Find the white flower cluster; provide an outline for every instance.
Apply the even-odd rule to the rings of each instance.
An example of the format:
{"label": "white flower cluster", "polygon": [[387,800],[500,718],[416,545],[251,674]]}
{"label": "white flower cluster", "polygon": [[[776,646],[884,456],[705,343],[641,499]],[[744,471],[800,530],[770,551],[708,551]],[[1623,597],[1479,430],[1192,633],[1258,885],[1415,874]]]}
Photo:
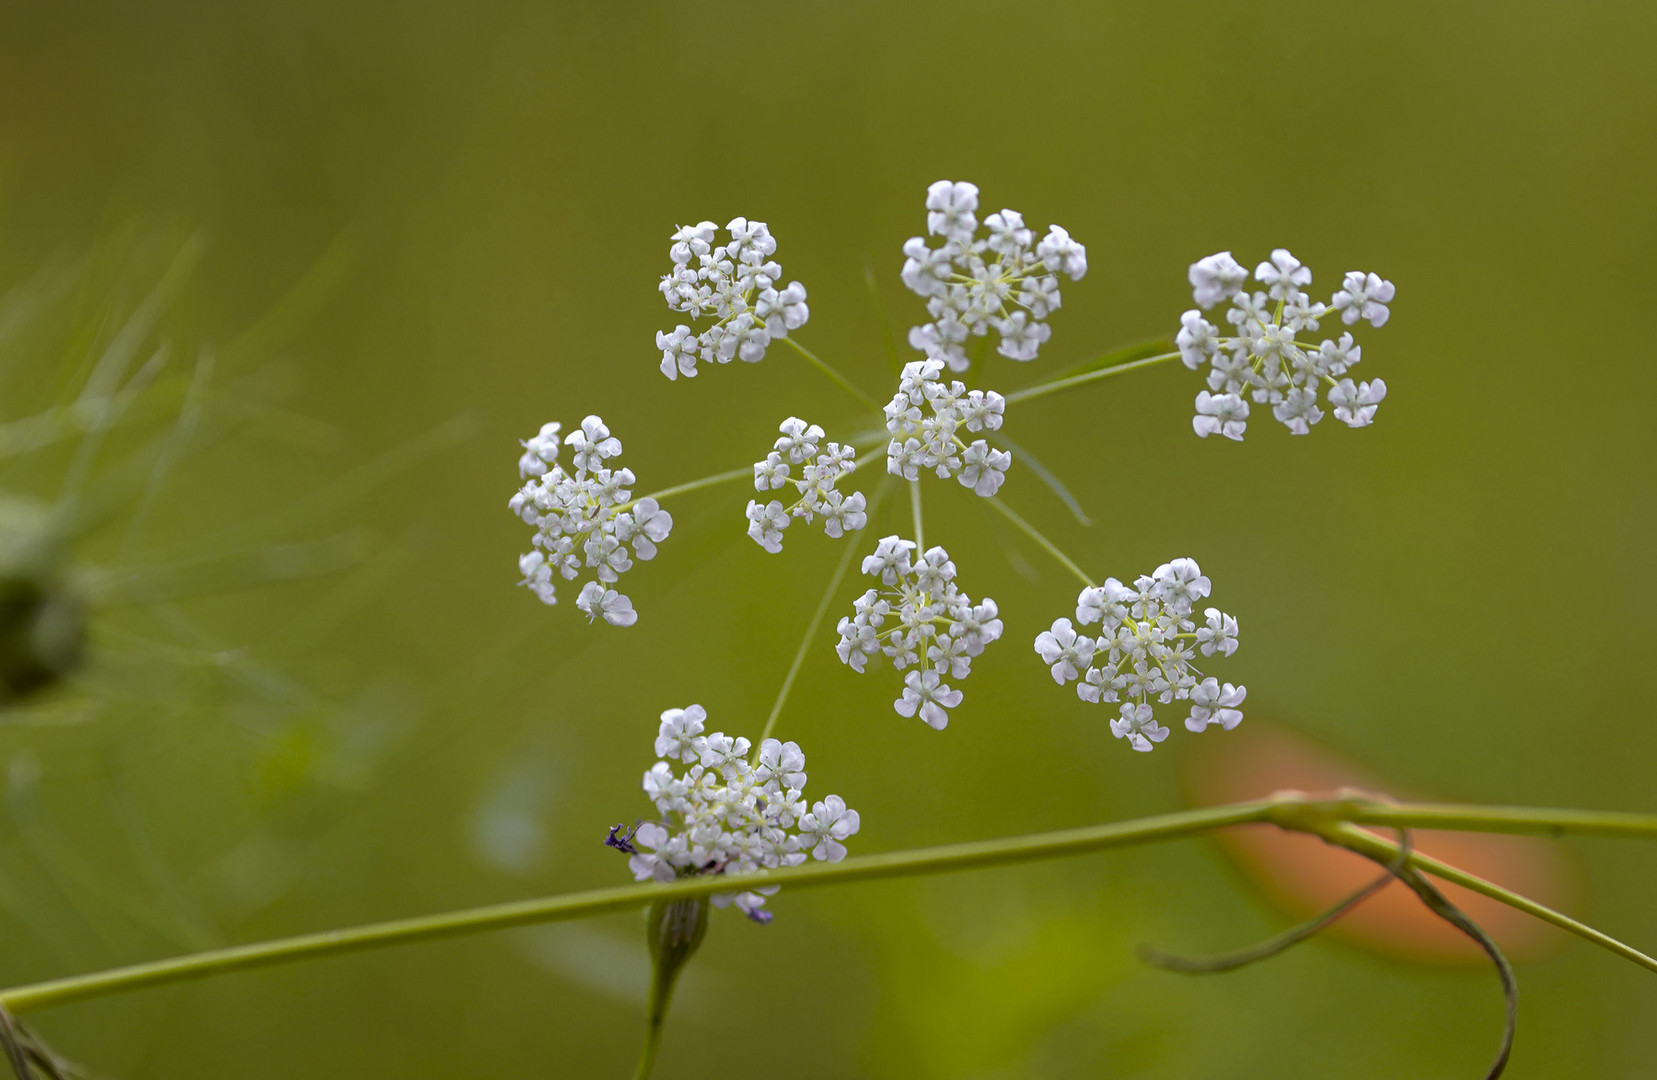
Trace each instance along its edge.
{"label": "white flower cluster", "polygon": [[1018,212],[1006,208],[984,219],[987,236],[977,237],[978,188],[970,183],[941,180],[929,186],[926,200],[928,234],[943,239],[941,246],[931,248],[925,238],[913,237],[904,244],[903,283],[925,299],[932,321],[910,329],[909,342],[928,356],[945,361],[952,371],[965,372],[972,363],[964,347],[971,336],[984,337],[992,327],[999,337],[998,353],[1015,360],[1031,361],[1052,332],[1043,320],[1061,304],[1059,273],[1079,281],[1087,271],[1086,249],[1055,224],[1038,243]]}
{"label": "white flower cluster", "polygon": [[[836,863],[847,854],[843,841],[859,830],[859,815],[834,794],[808,807],[802,791],[807,780],[804,755],[796,743],[764,739],[755,760],[749,761],[750,740],[720,733],[704,734],[705,709],[696,705],[663,712],[654,750],[660,759],[643,777],[643,788],[661,815],[661,821],[641,823],[630,835],[613,828],[608,844],[628,853],[635,880],[671,881],[680,877],[714,874],[744,874],[801,864],[809,857]],[[713,897],[718,907],[732,903],[758,922],[769,922],[771,913],[762,910],[765,895],[775,894],[775,887]],[[675,762],[690,766],[682,773],[675,773]]]}
{"label": "white flower cluster", "polygon": [[523,584],[548,605],[556,603],[553,573],[573,582],[585,569],[594,571],[596,579],[583,585],[575,604],[591,621],[601,616],[612,626],[630,626],[637,617],[629,598],[608,587],[637,560],[651,560],[673,526],[672,517],[651,498],[632,500],[630,489],[636,478],[628,468],[610,468],[623,448],[598,416],[589,416],[562,440],[573,449],[573,472],[558,464],[561,424],[545,423],[536,437],[521,442],[520,478],[528,480],[509,502],[510,510],[536,528],[532,550],[518,559]]}
{"label": "white flower cluster", "polygon": [[1003,628],[996,603],[988,598],[976,604],[954,584],[957,569],[943,548],[934,546],[912,563],[916,543],[892,535],[879,540],[876,553],[863,559],[863,573],[879,578],[885,589],[870,589],[854,602],[854,616],[838,621],[840,660],[861,673],[868,658],[883,652],[900,672],[909,669],[901,696],[894,703],[895,710],[904,717],[917,716],[939,731],[949,723],[947,709],[960,705],[963,694],[941,680],[946,675],[959,680],[969,674],[971,660],[1001,636]]}
{"label": "white flower cluster", "polygon": [[1084,589],[1077,598],[1076,623],[1082,627],[1101,624],[1096,638],[1080,634],[1069,618],[1061,618],[1036,638],[1035,649],[1060,685],[1078,680],[1077,693],[1084,701],[1120,703],[1119,718],[1110,722],[1113,736],[1127,739],[1135,750],[1148,751],[1169,734],[1154,718],[1150,698],[1164,704],[1187,699],[1192,705],[1184,725],[1196,733],[1214,723],[1229,731],[1243,718],[1239,708],[1247,688],[1204,676],[1193,664],[1196,654],[1229,656],[1237,650],[1237,621],[1214,607],[1205,609],[1203,626],[1191,618],[1195,603],[1209,595],[1211,586],[1195,561],[1184,557],[1158,567],[1151,575],[1139,577],[1131,588],[1112,577],[1101,586]]}
{"label": "white flower cluster", "polygon": [[739,217],[728,222],[729,242],[715,246],[718,227],[710,220],[676,230],[670,252],[674,270],[662,277],[660,287],[670,309],[697,317],[710,317],[717,321],[699,334],[681,323],[671,332],[657,332],[656,345],[662,350],[661,371],[671,380],[681,374],[694,378],[698,361],[724,364],[737,357],[749,363],[761,361],[770,342],[805,324],[809,317],[805,288],[797,280],[779,288],[783,268],[771,258],[778,247],[766,224]]}
{"label": "white flower cluster", "polygon": [[[761,494],[793,484],[800,497],[788,506],[776,499],[764,504],[752,499],[747,505],[748,535],[770,553],[781,552],[783,532],[796,517],[809,524],[820,514],[826,534],[834,539],[863,528],[867,520],[865,495],[857,491],[848,496],[834,488],[840,479],[855,470],[855,449],[832,441],[819,450],[824,434],[822,427],[792,416],[779,425],[780,436],[765,459],[754,464],[754,485]],[[792,466],[800,465],[802,474],[797,479],[792,476]]]}
{"label": "white flower cluster", "polygon": [[981,437],[969,445],[956,434],[961,430],[972,432],[1000,429],[1005,409],[1005,399],[994,391],[967,390],[962,382],[942,380],[943,362],[935,359],[910,362],[903,367],[899,390],[884,409],[890,438],[887,454],[887,472],[913,482],[922,469],[934,470],[940,478],[954,477],[981,496],[993,496],[1001,485],[1012,460],[1010,452],[992,448]]}
{"label": "white flower cluster", "polygon": [[[1200,437],[1216,434],[1241,441],[1249,414],[1249,400],[1272,406],[1273,415],[1295,434],[1306,434],[1323,416],[1318,393],[1327,383],[1327,400],[1337,419],[1355,428],[1369,425],[1388,389],[1382,379],[1359,383],[1346,375],[1362,358],[1350,332],[1314,343],[1300,338],[1319,329],[1320,320],[1336,312],[1347,327],[1364,319],[1377,328],[1387,322],[1396,287],[1373,273],[1349,272],[1328,305],[1312,299],[1302,290],[1311,283],[1312,273],[1285,249],[1277,249],[1253,273],[1260,290],[1247,290],[1248,272],[1225,251],[1192,263],[1188,274],[1199,309],[1184,312],[1176,340],[1183,362],[1194,371],[1209,364],[1208,388],[1197,396],[1193,427]],[[1231,304],[1225,318],[1236,330],[1226,337],[1202,313],[1224,300]]]}

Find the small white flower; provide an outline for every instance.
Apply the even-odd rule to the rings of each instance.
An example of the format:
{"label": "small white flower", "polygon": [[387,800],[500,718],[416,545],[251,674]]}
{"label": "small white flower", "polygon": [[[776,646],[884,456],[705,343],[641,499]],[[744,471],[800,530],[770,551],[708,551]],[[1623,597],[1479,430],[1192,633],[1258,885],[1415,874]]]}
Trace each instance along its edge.
{"label": "small white flower", "polygon": [[818,453],[818,445],[825,431],[819,426],[791,416],[778,427],[782,435],[776,440],[774,448],[779,454],[786,456],[789,462],[798,464]]}
{"label": "small white flower", "polygon": [[802,846],[809,846],[812,857],[821,861],[836,862],[844,858],[846,851],[842,841],[859,831],[860,819],[856,811],[847,808],[843,800],[838,795],[830,795],[824,801],[816,803],[801,823]]}
{"label": "small white flower", "polygon": [[774,739],[766,739],[762,743],[754,771],[755,782],[772,795],[778,795],[784,788],[795,790],[802,788],[806,781],[805,758],[798,744],[791,741],[784,743]]}
{"label": "small white flower", "polygon": [[987,241],[989,250],[1005,255],[1012,255],[1029,246],[1033,239],[1033,233],[1025,227],[1022,215],[1012,210],[1005,209],[986,218],[984,224],[989,234]]}
{"label": "small white flower", "polygon": [[1328,397],[1336,418],[1354,428],[1366,426],[1372,422],[1381,401],[1385,398],[1387,390],[1385,380],[1379,379],[1358,384],[1346,377],[1330,390]]}
{"label": "small white flower", "polygon": [[1211,580],[1203,575],[1195,560],[1188,558],[1177,558],[1158,567],[1152,572],[1153,584],[1152,593],[1171,613],[1182,616],[1189,614],[1195,601],[1207,597],[1211,591]]}
{"label": "small white flower", "polygon": [[1377,274],[1354,271],[1345,275],[1342,290],[1334,294],[1330,306],[1340,311],[1342,320],[1346,325],[1355,325],[1361,317],[1376,327],[1384,325],[1391,315],[1387,305],[1395,298],[1395,284],[1380,278]]}
{"label": "small white flower", "polygon": [[979,191],[972,183],[941,180],[930,185],[926,199],[928,233],[935,235],[942,235],[959,243],[969,243],[977,226],[976,214]]}
{"label": "small white flower", "polygon": [[1188,276],[1193,289],[1194,300],[1204,311],[1223,301],[1230,300],[1240,292],[1248,276],[1246,269],[1234,260],[1228,250],[1198,260],[1189,267]]}
{"label": "small white flower", "polygon": [[1050,630],[1042,632],[1035,640],[1035,650],[1049,666],[1054,680],[1061,685],[1075,680],[1090,664],[1094,649],[1094,640],[1077,633],[1069,619],[1062,618],[1055,621]]}
{"label": "small white flower", "polygon": [[1196,414],[1193,418],[1193,428],[1201,438],[1212,434],[1220,434],[1230,439],[1242,441],[1250,406],[1243,398],[1233,393],[1214,395],[1205,390],[1196,395]]}
{"label": "small white flower", "polygon": [[756,490],[762,492],[782,488],[790,477],[790,469],[788,463],[783,460],[780,454],[772,452],[762,461],[754,464],[754,481]]}
{"label": "small white flower", "polygon": [[948,724],[948,709],[959,705],[963,697],[962,693],[941,682],[940,675],[935,670],[911,671],[906,675],[902,695],[894,704],[895,711],[903,717],[914,717],[919,712],[920,719],[936,730],[943,730]]}
{"label": "small white flower", "polygon": [[701,753],[700,743],[707,712],[699,705],[692,705],[682,709],[668,709],[661,714],[659,732],[655,744],[655,752],[659,758],[690,763],[699,760]]}
{"label": "small white flower", "polygon": [[751,744],[747,738],[727,736],[720,731],[706,737],[701,743],[700,764],[706,769],[716,770],[729,779],[746,770],[746,760]]}
{"label": "small white flower", "polygon": [[1211,607],[1204,610],[1206,624],[1196,630],[1196,638],[1203,656],[1212,656],[1217,651],[1227,658],[1237,650],[1238,625],[1235,618]]}
{"label": "small white flower", "polygon": [[846,497],[836,490],[825,493],[822,514],[825,533],[830,537],[837,539],[848,533],[860,531],[867,526],[866,499],[860,491]]}
{"label": "small white flower", "polygon": [[1005,473],[1012,461],[1011,453],[990,448],[985,440],[980,439],[971,444],[961,455],[961,470],[959,476],[961,484],[971,488],[980,496],[989,497],[995,495],[1005,478]]}
{"label": "small white flower", "polygon": [[1204,318],[1198,310],[1189,310],[1181,316],[1182,327],[1176,338],[1176,345],[1186,366],[1193,371],[1198,369],[1203,363],[1211,361],[1219,346],[1218,329]]}
{"label": "small white flower", "polygon": [[1226,731],[1232,730],[1242,720],[1242,713],[1237,707],[1246,698],[1246,688],[1228,683],[1221,686],[1216,679],[1209,677],[1191,690],[1190,699],[1193,705],[1184,725],[1192,732],[1203,732],[1210,723],[1217,723]]}
{"label": "small white flower", "polygon": [[783,532],[793,520],[780,501],[773,500],[763,505],[751,500],[747,506],[747,517],[750,523],[747,534],[769,553],[781,552]]}
{"label": "small white flower", "polygon": [[1255,279],[1268,287],[1268,296],[1274,300],[1285,300],[1290,298],[1292,293],[1311,283],[1312,277],[1311,271],[1285,249],[1280,248],[1273,251],[1269,261],[1260,263],[1255,272]]}
{"label": "small white flower", "polygon": [[1166,740],[1169,730],[1153,719],[1151,705],[1126,703],[1120,706],[1120,719],[1111,721],[1110,728],[1116,738],[1127,738],[1134,750],[1147,752],[1153,749],[1153,744]]}
{"label": "small white flower", "polygon": [[633,625],[637,618],[630,599],[612,589],[606,589],[600,582],[588,582],[583,588],[576,601],[577,608],[589,616],[589,623],[602,616],[609,625],[625,627]]}
{"label": "small white flower", "polygon": [[687,377],[696,377],[696,364],[701,351],[701,342],[688,326],[680,324],[671,332],[656,332],[656,347],[662,351],[661,371],[672,381],[682,374]]}
{"label": "small white flower", "polygon": [[545,604],[554,606],[557,602],[555,587],[551,580],[552,568],[546,561],[542,551],[532,551],[519,557],[519,567],[523,577],[519,584],[528,588]]}
{"label": "small white flower", "polygon": [[1035,359],[1040,346],[1051,336],[1051,328],[1041,322],[1032,321],[1026,311],[1016,311],[1004,319],[992,319],[991,323],[1002,337],[997,348],[998,353],[1011,359],[1023,361]]}
{"label": "small white flower", "polygon": [[525,452],[519,462],[520,478],[540,477],[546,473],[550,465],[556,464],[560,449],[559,435],[562,427],[558,422],[550,422],[543,425],[535,438],[519,441]]}
{"label": "small white flower", "polygon": [[862,560],[861,569],[864,574],[877,577],[886,585],[894,586],[911,573],[911,560],[916,544],[893,535],[879,539],[876,552]]}
{"label": "small white flower", "polygon": [[1054,273],[1062,272],[1074,281],[1078,281],[1087,273],[1087,259],[1085,247],[1073,240],[1065,229],[1057,225],[1050,225],[1048,233],[1037,246],[1036,254],[1046,269]]}
{"label": "small white flower", "polygon": [[1302,387],[1294,387],[1288,391],[1273,408],[1273,415],[1287,426],[1292,434],[1304,435],[1309,433],[1310,426],[1320,421],[1323,415],[1317,404],[1317,395],[1315,391]]}

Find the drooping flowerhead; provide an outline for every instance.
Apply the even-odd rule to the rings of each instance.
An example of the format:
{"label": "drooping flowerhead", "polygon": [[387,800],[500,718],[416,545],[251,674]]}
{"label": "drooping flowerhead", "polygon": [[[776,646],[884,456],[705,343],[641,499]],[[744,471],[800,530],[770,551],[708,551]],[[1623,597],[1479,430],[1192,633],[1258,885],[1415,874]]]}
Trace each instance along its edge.
{"label": "drooping flowerhead", "polygon": [[[805,797],[805,758],[797,743],[766,739],[754,755],[749,739],[705,732],[706,712],[698,705],[664,711],[654,746],[659,761],[643,776],[643,788],[660,816],[625,834],[612,827],[605,844],[629,855],[629,867],[637,880],[670,881],[685,877],[715,874],[749,874],[804,863],[808,857],[835,863],[846,855],[844,841],[859,831],[859,815],[834,794],[812,805]],[[716,906],[734,905],[758,923],[770,922],[771,914],[763,909],[766,896],[777,892],[773,886],[714,896]]]}
{"label": "drooping flowerhead", "polygon": [[572,582],[590,570],[595,579],[585,583],[575,604],[591,621],[601,618],[615,626],[632,626],[637,617],[629,598],[610,587],[636,560],[649,561],[672,529],[672,517],[651,498],[632,499],[631,488],[636,479],[630,469],[614,467],[623,447],[598,416],[589,416],[562,441],[573,449],[571,469],[559,465],[559,423],[547,423],[534,438],[524,441],[519,466],[523,485],[508,503],[513,513],[535,528],[532,551],[519,556],[520,582],[548,605],[557,603],[554,574]]}
{"label": "drooping flowerhead", "polygon": [[[1253,271],[1259,290],[1247,290],[1248,272],[1226,251],[1192,263],[1188,276],[1199,308],[1184,312],[1176,340],[1183,362],[1194,371],[1208,365],[1208,389],[1198,394],[1192,427],[1200,437],[1216,434],[1239,441],[1244,437],[1250,404],[1271,406],[1273,416],[1295,434],[1305,434],[1324,417],[1319,394],[1324,394],[1337,419],[1355,428],[1369,425],[1388,390],[1383,379],[1357,383],[1347,373],[1361,360],[1361,348],[1347,331],[1337,339],[1310,340],[1331,312],[1337,312],[1348,327],[1363,319],[1378,328],[1388,320],[1395,286],[1372,273],[1350,272],[1328,304],[1311,300],[1305,290],[1312,281],[1311,271],[1285,249],[1277,249]],[[1225,316],[1229,332],[1209,321],[1205,313],[1221,302],[1231,305]]]}
{"label": "drooping flowerhead", "polygon": [[956,567],[942,547],[933,547],[915,559],[915,543],[893,535],[880,540],[874,553],[864,559],[861,570],[879,581],[880,587],[870,589],[855,601],[853,615],[839,620],[837,653],[843,663],[862,673],[869,658],[883,653],[900,673],[907,671],[900,696],[894,702],[894,709],[903,717],[918,717],[937,731],[948,725],[948,710],[961,704],[963,694],[943,679],[962,679],[970,673],[971,661],[1001,635],[1003,628],[995,602],[987,597],[977,604],[955,584]]}
{"label": "drooping flowerhead", "polygon": [[922,470],[932,470],[941,478],[952,477],[981,496],[992,496],[999,490],[1012,461],[1010,452],[993,448],[982,437],[968,444],[959,433],[999,430],[1005,410],[1005,398],[993,391],[967,390],[963,382],[943,380],[943,362],[935,359],[906,363],[897,392],[884,409],[890,438],[887,454],[888,473],[914,482]]}
{"label": "drooping flowerhead", "polygon": [[[1117,704],[1119,716],[1111,721],[1112,734],[1144,752],[1167,737],[1168,729],[1157,722],[1152,703],[1191,702],[1184,726],[1197,733],[1214,723],[1229,731],[1243,718],[1239,707],[1246,695],[1246,688],[1209,677],[1198,667],[1197,657],[1230,656],[1237,648],[1238,627],[1235,618],[1212,607],[1204,608],[1200,624],[1195,617],[1196,604],[1210,595],[1211,583],[1193,559],[1176,559],[1135,580],[1131,588],[1112,577],[1101,586],[1084,589],[1078,597],[1074,625],[1069,618],[1058,619],[1035,639],[1035,649],[1059,686],[1075,682],[1078,696],[1086,702]],[[1100,629],[1091,636],[1081,631],[1096,624]]]}
{"label": "drooping flowerhead", "polygon": [[670,379],[696,376],[698,363],[727,363],[736,358],[752,363],[763,359],[770,342],[804,325],[809,318],[805,287],[796,280],[782,287],[782,267],[772,258],[778,246],[765,224],[738,217],[727,223],[728,241],[716,245],[718,227],[708,220],[675,231],[669,253],[674,268],[661,279],[660,288],[671,310],[713,322],[699,333],[686,324],[656,335],[657,348],[662,351],[661,371]]}
{"label": "drooping flowerhead", "polygon": [[901,276],[906,286],[926,300],[931,322],[910,329],[909,343],[959,373],[971,366],[966,347],[969,339],[997,332],[999,354],[1021,362],[1033,359],[1051,332],[1044,319],[1061,304],[1059,274],[1078,281],[1087,271],[1086,250],[1056,224],[1039,241],[1018,212],[1006,208],[985,218],[979,235],[979,191],[974,184],[944,180],[931,184],[926,197],[928,235],[942,241],[934,248],[925,237],[913,237],[905,243]]}
{"label": "drooping flowerhead", "polygon": [[[865,496],[859,491],[848,495],[836,489],[837,482],[855,469],[855,452],[851,446],[830,442],[822,449],[823,428],[791,416],[779,426],[780,436],[765,459],[754,464],[754,485],[762,494],[792,486],[798,497],[785,504],[782,500],[750,501],[747,508],[748,535],[770,553],[781,552],[783,530],[796,518],[810,524],[820,516],[825,533],[833,539],[862,529],[867,521]],[[792,472],[797,465],[801,471],[797,479]]]}

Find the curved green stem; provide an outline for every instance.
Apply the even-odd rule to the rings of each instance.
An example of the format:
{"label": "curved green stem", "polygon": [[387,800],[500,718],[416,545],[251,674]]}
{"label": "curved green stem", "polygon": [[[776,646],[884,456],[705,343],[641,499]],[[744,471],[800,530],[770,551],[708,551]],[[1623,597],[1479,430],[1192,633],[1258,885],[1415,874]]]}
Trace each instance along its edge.
{"label": "curved green stem", "polygon": [[1160,363],[1181,356],[1178,351],[1157,355],[1031,386],[1005,395],[1005,401],[1010,404],[1043,396]]}
{"label": "curved green stem", "polygon": [[[1596,833],[1657,838],[1657,817],[1524,808],[1424,806],[1418,820],[1411,804],[1385,804],[1365,798],[1318,800],[1283,793],[1271,798],[1075,829],[849,858],[836,864],[820,863],[778,870],[761,877],[709,876],[596,890],[378,923],[227,948],[1,990],[0,1008],[20,1012],[226,972],[504,928],[595,916],[670,901],[738,891],[751,881],[797,889],[1008,865],[1187,837],[1222,828],[1248,824],[1267,824],[1320,836],[1362,853],[1393,854],[1394,844],[1344,823],[1385,820],[1391,826],[1484,831],[1494,822],[1501,832]],[[1555,924],[1655,971],[1657,961],[1531,900],[1425,856],[1412,853],[1410,864]]]}

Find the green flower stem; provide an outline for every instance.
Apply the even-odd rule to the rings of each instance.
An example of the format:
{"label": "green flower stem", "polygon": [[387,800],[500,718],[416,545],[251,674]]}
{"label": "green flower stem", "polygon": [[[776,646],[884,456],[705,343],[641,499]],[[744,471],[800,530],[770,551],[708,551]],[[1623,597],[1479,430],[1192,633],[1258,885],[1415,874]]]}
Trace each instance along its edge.
{"label": "green flower stem", "polygon": [[1178,351],[1144,358],[1031,386],[1005,395],[1006,402],[1010,404],[1043,396],[1160,363],[1181,356]]}
{"label": "green flower stem", "polygon": [[686,901],[664,902],[653,905],[647,920],[647,938],[652,958],[652,976],[646,1012],[646,1032],[634,1080],[650,1080],[674,988],[680,973],[699,947],[706,933],[710,904],[703,898]]}
{"label": "green flower stem", "polygon": [[916,480],[909,483],[909,490],[915,542],[917,553],[924,553],[925,550],[920,482]]}
{"label": "green flower stem", "polygon": [[[1412,851],[1408,860],[1410,864],[1435,876],[1493,899],[1585,939],[1651,971],[1657,972],[1657,960],[1614,938],[1529,898],[1426,855]],[[1327,840],[1379,861],[1385,861],[1397,855],[1397,843],[1350,824],[1335,824],[1320,832]],[[1621,834],[1624,835],[1649,835],[1648,830]],[[1473,825],[1464,823],[1452,827],[1471,830]],[[1447,811],[1449,807],[1438,807],[1438,811]]]}
{"label": "green flower stem", "polygon": [[[843,553],[810,621],[790,666],[759,738],[754,744],[753,751],[756,760],[761,745],[772,733],[812,642],[853,560],[859,551],[857,543],[867,526],[842,538]],[[867,508],[867,518],[874,518],[889,487],[889,477],[883,477],[876,489],[873,501]]]}
{"label": "green flower stem", "polygon": [[[1390,857],[1394,844],[1344,823],[1385,820],[1390,826],[1550,834],[1581,833],[1657,838],[1657,817],[1526,808],[1425,805],[1418,819],[1411,804],[1385,804],[1362,798],[1315,800],[1284,794],[1265,799],[1067,830],[849,858],[835,864],[817,863],[756,876],[708,876],[595,890],[385,922],[215,950],[1,990],[0,1008],[22,1012],[227,972],[498,929],[608,914],[664,902],[734,892],[761,882],[790,890],[1015,864],[1182,838],[1237,825],[1267,824],[1324,837],[1356,851]],[[1418,854],[1411,857],[1411,864],[1567,929],[1656,971],[1657,962],[1526,898]]]}
{"label": "green flower stem", "polygon": [[1031,524],[1005,504],[996,496],[991,496],[986,500],[989,506],[1004,517],[1039,545],[1088,587],[1092,588],[1096,584],[1082,568]]}
{"label": "green flower stem", "polygon": [[882,411],[882,406],[811,351],[799,343],[790,335],[781,339],[836,383],[872,410],[878,413]]}
{"label": "green flower stem", "polygon": [[645,498],[655,499],[659,501],[668,497],[711,487],[745,478],[751,480],[754,474],[752,464],[662,489],[634,499],[625,504],[622,509],[629,508]]}
{"label": "green flower stem", "polygon": [[1628,838],[1657,838],[1657,817],[1650,815],[1588,810],[1554,810],[1540,811],[1526,807],[1487,807],[1450,804],[1414,803],[1395,805],[1384,803],[1368,803],[1345,818],[1355,824],[1396,825],[1429,829],[1436,828],[1466,831],[1554,835],[1595,835]]}

